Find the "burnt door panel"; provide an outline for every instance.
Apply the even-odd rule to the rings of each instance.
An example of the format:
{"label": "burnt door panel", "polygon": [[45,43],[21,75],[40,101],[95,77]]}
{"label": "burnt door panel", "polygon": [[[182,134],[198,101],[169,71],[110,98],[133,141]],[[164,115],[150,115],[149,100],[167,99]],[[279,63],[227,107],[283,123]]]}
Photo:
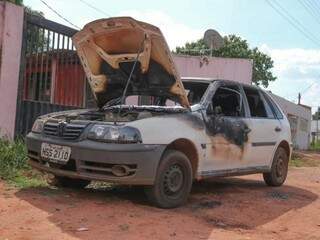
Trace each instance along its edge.
{"label": "burnt door panel", "polygon": [[229,117],[221,116],[214,117],[210,117],[206,125],[209,138],[209,142],[207,148],[207,159],[211,164],[210,168],[214,170],[218,170],[233,169],[242,167],[244,162],[246,161],[245,158],[247,154],[248,145],[248,135],[251,130],[250,122],[244,118]]}
{"label": "burnt door panel", "polygon": [[226,170],[238,168],[243,166],[244,159],[246,155],[245,153],[247,149],[248,141],[248,134],[250,131],[250,121],[244,117],[246,114],[244,109],[243,96],[238,85],[234,84],[223,84],[217,88],[207,110],[205,120],[208,138],[206,154],[207,158],[207,165],[210,170]]}

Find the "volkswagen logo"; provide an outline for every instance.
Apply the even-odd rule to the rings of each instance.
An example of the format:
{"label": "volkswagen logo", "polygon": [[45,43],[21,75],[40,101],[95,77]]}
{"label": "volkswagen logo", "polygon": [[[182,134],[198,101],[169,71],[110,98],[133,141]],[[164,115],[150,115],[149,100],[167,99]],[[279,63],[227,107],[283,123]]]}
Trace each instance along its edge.
{"label": "volkswagen logo", "polygon": [[60,122],[58,126],[57,133],[58,131],[58,136],[61,137],[63,136],[63,133],[65,128],[67,124],[66,122]]}

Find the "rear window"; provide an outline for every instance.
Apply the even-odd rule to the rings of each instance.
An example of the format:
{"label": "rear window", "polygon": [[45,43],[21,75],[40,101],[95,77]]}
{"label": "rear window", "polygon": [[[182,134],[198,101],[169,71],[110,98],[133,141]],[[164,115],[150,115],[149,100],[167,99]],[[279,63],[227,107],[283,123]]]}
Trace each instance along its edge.
{"label": "rear window", "polygon": [[283,119],[283,115],[278,107],[269,95],[264,92],[263,91],[264,98],[265,98],[267,103],[271,109],[275,117],[279,119]]}

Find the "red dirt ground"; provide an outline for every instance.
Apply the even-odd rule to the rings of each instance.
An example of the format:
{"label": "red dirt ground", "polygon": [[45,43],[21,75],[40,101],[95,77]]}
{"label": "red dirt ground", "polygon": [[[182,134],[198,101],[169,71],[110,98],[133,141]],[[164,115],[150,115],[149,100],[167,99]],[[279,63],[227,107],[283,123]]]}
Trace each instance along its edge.
{"label": "red dirt ground", "polygon": [[216,239],[308,239],[313,240],[320,239],[320,201],[318,197],[320,193],[320,168],[290,168],[288,179],[284,186],[277,188],[266,187],[260,174],[238,178],[219,179],[195,184],[190,198],[187,204],[183,207],[171,210],[164,210],[149,206],[141,189],[135,188],[97,189],[74,190],[64,189],[37,188],[17,190],[0,182],[0,240],[18,240],[77,239],[81,240],[118,239]]}

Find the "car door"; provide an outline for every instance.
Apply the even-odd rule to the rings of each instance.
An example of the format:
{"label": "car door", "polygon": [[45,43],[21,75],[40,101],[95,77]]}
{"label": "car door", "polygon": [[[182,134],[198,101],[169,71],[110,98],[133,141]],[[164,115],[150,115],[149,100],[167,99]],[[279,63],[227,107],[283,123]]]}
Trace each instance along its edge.
{"label": "car door", "polygon": [[208,136],[208,139],[206,147],[206,161],[205,168],[210,176],[210,170],[214,174],[218,171],[236,169],[243,166],[244,156],[244,152],[247,148],[248,136],[250,129],[248,125],[248,120],[245,107],[243,93],[238,84],[228,83],[223,82],[215,88],[213,95],[207,100],[209,101],[207,110],[205,116],[206,131]]}
{"label": "car door", "polygon": [[243,89],[246,103],[249,109],[249,119],[248,124],[250,129],[250,133],[248,135],[248,144],[245,153],[243,161],[243,167],[256,167],[267,168],[273,155],[274,151],[276,145],[279,140],[281,129],[281,123],[277,117],[276,118],[266,99],[263,92],[259,89],[254,87],[248,86],[243,86]]}

